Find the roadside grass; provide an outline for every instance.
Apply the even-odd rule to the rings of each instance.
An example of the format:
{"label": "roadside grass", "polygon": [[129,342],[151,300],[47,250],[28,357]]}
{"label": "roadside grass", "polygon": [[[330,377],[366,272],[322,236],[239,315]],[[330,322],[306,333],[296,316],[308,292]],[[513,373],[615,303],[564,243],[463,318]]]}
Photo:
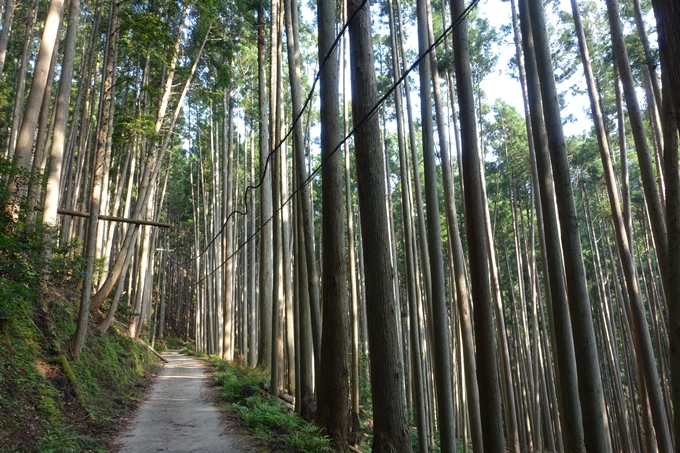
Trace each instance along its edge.
{"label": "roadside grass", "polygon": [[186,349],[187,351],[191,350],[195,351],[195,347],[193,342],[183,340],[179,338],[173,336],[169,336],[160,341],[156,341],[153,346],[156,351],[160,352],[171,349],[179,349],[183,351]]}
{"label": "roadside grass", "polygon": [[[0,340],[0,452],[34,452],[49,453],[106,452],[118,419],[132,408],[150,381],[153,368],[160,364],[156,357],[135,341],[114,331],[104,336],[91,328],[80,359],[76,361],[69,352],[68,340],[75,329],[74,319],[79,301],[66,291],[60,295],[59,290],[42,288],[34,292],[19,305],[7,327],[8,344]],[[72,383],[67,377],[54,346],[55,341],[63,352],[72,370],[77,384]],[[75,386],[79,390],[85,403],[84,408],[77,399]],[[0,281],[0,287],[7,283]]]}
{"label": "roadside grass", "polygon": [[252,431],[254,437],[263,441],[273,452],[310,453],[322,453],[333,452],[331,439],[323,433],[322,429],[308,422],[295,413],[291,412],[277,400],[260,388],[259,383],[270,381],[269,374],[260,369],[253,369],[221,360],[211,355],[208,360],[218,370],[214,378],[216,385],[220,387],[221,396],[227,403],[228,407],[236,413]]}
{"label": "roadside grass", "polygon": [[[55,232],[41,225],[29,225],[13,219],[6,210],[0,210],[0,452],[51,453],[106,452],[118,418],[130,410],[150,380],[150,373],[159,360],[137,342],[116,332],[117,325],[106,335],[102,335],[95,329],[90,329],[79,361],[70,354],[69,341],[75,330],[80,295],[74,290],[82,276],[81,244],[75,242],[65,247],[54,248],[50,257],[46,252],[55,239]],[[0,173],[5,174],[11,168],[6,160],[0,158]],[[0,204],[6,207],[8,192],[0,187]],[[69,378],[64,363],[69,365],[73,379]]]}

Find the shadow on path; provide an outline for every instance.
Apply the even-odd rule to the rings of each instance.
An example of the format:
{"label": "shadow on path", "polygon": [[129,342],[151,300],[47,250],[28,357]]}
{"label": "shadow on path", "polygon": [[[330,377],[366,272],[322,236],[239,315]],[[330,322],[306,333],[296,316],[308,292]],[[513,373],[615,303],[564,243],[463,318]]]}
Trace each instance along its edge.
{"label": "shadow on path", "polygon": [[116,441],[119,453],[137,453],[170,452],[182,453],[199,452],[212,453],[222,452],[245,453],[255,452],[259,450],[248,445],[249,440],[228,427],[214,401],[214,393],[208,384],[203,364],[195,358],[181,355],[176,351],[167,351],[162,354],[168,361],[145,401],[133,416],[127,428],[121,433]]}

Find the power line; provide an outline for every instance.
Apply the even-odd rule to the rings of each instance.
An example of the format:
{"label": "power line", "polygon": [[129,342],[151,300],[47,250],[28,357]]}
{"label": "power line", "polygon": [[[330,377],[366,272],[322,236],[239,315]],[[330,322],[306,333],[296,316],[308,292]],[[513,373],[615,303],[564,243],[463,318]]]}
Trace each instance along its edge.
{"label": "power line", "polygon": [[[196,256],[192,257],[182,264],[187,264],[203,255],[223,232],[228,221],[237,214],[244,216],[248,214],[247,199],[249,191],[257,189],[261,187],[267,172],[272,157],[283,145],[293,132],[297,124],[301,119],[305,111],[310,104],[317,84],[320,78],[320,75],[337,48],[341,39],[348,28],[349,24],[362,8],[367,4],[368,0],[363,0],[361,4],[354,13],[347,21],[337,35],[331,47],[322,60],[320,67],[315,76],[311,87],[300,111],[295,117],[291,125],[282,139],[268,154],[259,181],[246,187],[243,196],[245,211],[241,211],[237,209],[233,210],[226,218],[221,228]],[[306,184],[310,178],[307,178],[303,184]],[[260,228],[268,223],[271,218],[260,227]],[[302,187],[300,186],[294,193],[296,193]],[[342,143],[348,138],[346,137]],[[274,215],[278,214],[279,210]]]}
{"label": "power line", "polygon": [[[270,223],[279,213],[319,172],[323,166],[353,135],[363,125],[375,114],[412,71],[454,31],[469,15],[472,10],[477,6],[480,0],[473,0],[460,15],[426,50],[423,54],[418,57],[392,86],[380,97],[376,103],[361,121],[351,129],[348,133],[328,155],[288,197],[269,218],[262,222],[258,228],[243,242],[237,246],[235,250],[210,272],[191,285],[196,286],[204,281],[220,269],[258,235],[264,226]],[[247,200],[249,190],[254,190],[261,187],[273,154],[278,151],[292,133],[295,126],[310,103],[321,72],[335,51],[340,40],[346,31],[350,23],[356,15],[366,4],[368,0],[363,0],[361,5],[347,21],[337,36],[328,53],[324,58],[303,106],[284,137],[268,155],[262,175],[257,184],[248,186],[245,190],[243,196],[245,211],[235,209],[228,215],[220,230],[202,250],[196,255],[179,264],[188,264],[203,255],[223,232],[228,221],[237,214],[244,216],[249,214]]]}

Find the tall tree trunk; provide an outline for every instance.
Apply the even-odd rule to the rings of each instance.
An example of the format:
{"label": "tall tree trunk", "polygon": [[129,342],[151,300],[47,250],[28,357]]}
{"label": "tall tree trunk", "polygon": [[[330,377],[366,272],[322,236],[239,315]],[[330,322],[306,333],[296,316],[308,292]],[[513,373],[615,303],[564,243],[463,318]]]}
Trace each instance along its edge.
{"label": "tall tree trunk", "polygon": [[560,429],[556,430],[558,434],[562,434],[564,447],[569,452],[583,451],[584,440],[580,401],[578,396],[577,373],[571,323],[568,306],[564,268],[555,200],[555,196],[548,147],[548,139],[542,112],[542,101],[539,83],[527,0],[519,0],[519,7],[526,69],[527,91],[527,99],[535,154],[533,160],[536,191],[540,197],[537,212],[539,216],[539,230],[544,238],[545,249],[542,253],[544,264],[544,270],[548,278],[546,284],[550,299],[548,310],[553,333],[550,337],[556,354],[558,387],[558,397],[560,409]]}
{"label": "tall tree trunk", "polygon": [[624,108],[620,82],[616,65],[614,65],[615,77],[615,91],[617,115],[617,132],[620,157],[620,161],[621,175],[620,179],[623,217],[629,242],[632,245],[632,217],[631,212],[630,187],[626,140]]}
{"label": "tall tree trunk", "polygon": [[336,449],[342,452],[347,451],[349,381],[348,346],[348,336],[349,320],[348,315],[343,194],[343,169],[342,154],[335,148],[340,144],[341,132],[340,127],[337,47],[331,52],[335,37],[336,18],[335,5],[332,0],[317,0],[318,44],[318,57],[323,66],[320,70],[320,88],[321,158],[324,163],[322,168],[323,262],[323,315],[321,351],[321,366],[318,371],[321,375],[317,418],[334,440]]}
{"label": "tall tree trunk", "polygon": [[[405,242],[406,280],[408,307],[411,324],[409,328],[412,372],[411,377],[411,386],[413,390],[413,406],[416,412],[419,447],[419,451],[428,452],[429,431],[427,421],[425,385],[425,374],[423,370],[423,360],[421,344],[421,332],[418,314],[418,307],[417,276],[415,251],[414,230],[412,220],[412,197],[410,188],[409,167],[409,162],[407,157],[403,116],[403,97],[401,89],[396,89],[395,94],[395,106],[397,121],[401,189],[402,217]],[[388,1],[391,42],[391,52],[393,63],[391,69],[392,79],[395,84],[399,77],[399,58],[395,22],[395,13],[392,0]],[[349,176],[347,186],[347,199],[349,204],[351,199],[349,193]],[[349,172],[349,162],[346,161],[346,171]],[[348,206],[348,215],[351,221],[349,205]],[[353,258],[353,248],[349,253]]]}
{"label": "tall tree trunk", "polygon": [[572,11],[589,95],[592,115],[603,167],[618,249],[632,310],[632,321],[637,358],[641,363],[654,421],[654,429],[660,451],[669,453],[672,449],[672,442],[664,406],[659,379],[645,312],[639,288],[637,272],[623,217],[603,119],[598,100],[598,95],[595,85],[585,33],[578,8],[577,0],[571,0]]}
{"label": "tall tree trunk", "polygon": [[394,302],[390,256],[390,245],[385,234],[388,227],[387,213],[384,207],[385,180],[384,165],[381,160],[379,122],[376,116],[366,117],[376,102],[376,88],[369,4],[362,5],[358,0],[350,0],[348,4],[348,15],[354,17],[349,26],[352,86],[352,106],[353,124],[357,129],[354,135],[358,190],[362,228],[362,237],[366,279],[367,318],[369,326],[368,332],[371,355],[371,383],[374,407],[374,436],[372,450],[376,453],[384,453],[396,451],[408,453],[411,449],[404,399],[402,366],[395,312],[398,308]]}
{"label": "tall tree trunk", "polygon": [[271,338],[272,322],[270,314],[272,310],[273,284],[273,238],[271,218],[272,214],[272,191],[269,137],[266,80],[264,7],[258,7],[258,78],[259,124],[260,176],[260,226],[261,230],[259,272],[259,339],[258,364],[266,369],[270,366],[272,350]]}
{"label": "tall tree trunk", "polygon": [[104,163],[106,158],[108,130],[113,119],[113,110],[111,106],[114,100],[114,85],[117,57],[117,51],[119,23],[118,12],[120,6],[113,1],[110,6],[105,69],[100,98],[100,112],[97,133],[94,166],[90,191],[88,227],[86,241],[84,246],[85,264],[85,272],[83,284],[81,291],[81,300],[77,326],[71,342],[75,356],[79,357],[83,347],[88,326],[91,297],[92,283],[101,197],[101,193],[104,175]]}
{"label": "tall tree trunk", "polygon": [[15,153],[17,138],[23,116],[25,97],[25,88],[27,76],[27,70],[30,58],[30,52],[35,33],[35,25],[37,18],[39,0],[32,0],[29,12],[29,19],[25,29],[26,38],[24,43],[21,61],[18,71],[18,78],[13,107],[12,122],[9,135],[9,143],[7,153],[7,157],[12,158]]}
{"label": "tall tree trunk", "polygon": [[223,292],[222,296],[223,312],[222,327],[223,333],[222,358],[226,360],[233,360],[233,334],[235,322],[231,315],[234,305],[234,296],[235,292],[232,283],[233,274],[236,267],[234,266],[235,256],[232,256],[232,247],[234,231],[234,216],[231,215],[233,210],[233,180],[234,176],[233,167],[233,101],[231,97],[231,92],[223,92],[223,108],[225,116],[223,127],[223,147],[222,151],[223,169],[223,179],[224,189],[221,202],[223,211],[221,218],[223,229],[222,247],[223,251],[222,263],[224,261],[223,278]]}
{"label": "tall tree trunk", "polygon": [[286,30],[288,50],[288,66],[292,69],[289,73],[291,92],[291,101],[295,123],[293,136],[294,148],[295,169],[301,194],[302,224],[304,236],[304,256],[307,262],[306,271],[311,316],[314,351],[314,364],[319,370],[321,351],[321,320],[320,309],[319,282],[314,242],[314,231],[309,187],[306,182],[307,178],[301,118],[302,113],[300,75],[300,59],[297,2],[294,6],[286,4],[286,11],[290,11],[289,16],[286,20]]}
{"label": "tall tree trunk", "polygon": [[[253,242],[250,244],[249,251],[248,288],[250,309],[249,330],[249,341],[248,346],[249,356],[248,365],[253,368],[257,362],[257,294],[256,247],[255,241],[257,210],[255,192],[250,186],[246,191],[247,194],[250,188],[249,220],[250,222],[250,234],[249,238],[253,237]],[[252,138],[251,143],[250,170],[250,181],[255,181],[256,163],[255,141],[252,128],[251,131]]]}
{"label": "tall tree trunk", "polygon": [[40,112],[32,161],[31,170],[35,176],[29,179],[26,202],[26,223],[30,224],[34,224],[37,216],[37,204],[38,204],[43,181],[42,176],[46,162],[46,158],[45,154],[47,130],[49,126],[51,96],[59,44],[59,40],[55,40],[55,47],[53,52],[41,107]]}
{"label": "tall tree trunk", "polygon": [[[467,38],[467,22],[463,19],[460,23],[458,32],[454,34],[453,48],[455,61],[456,79],[461,119],[461,145],[463,170],[465,215],[474,313],[477,362],[477,378],[479,386],[479,398],[484,450],[488,452],[505,452],[505,444],[503,433],[498,364],[496,358],[496,346],[494,338],[493,307],[487,246],[485,205],[479,146],[477,139],[474,98]],[[451,0],[451,13],[454,20],[464,17],[465,6],[463,0]]]}
{"label": "tall tree trunk", "polygon": [[283,344],[281,340],[281,331],[282,327],[281,316],[284,298],[283,285],[282,226],[281,169],[281,160],[286,147],[282,140],[283,108],[283,95],[281,91],[282,85],[278,80],[282,77],[281,60],[282,56],[281,31],[282,15],[281,8],[282,0],[271,0],[270,38],[271,42],[270,53],[270,90],[269,94],[270,116],[270,129],[272,133],[270,139],[272,152],[271,157],[272,194],[273,204],[273,264],[274,268],[273,279],[272,316],[272,350],[270,370],[271,378],[270,394],[277,396],[282,378]]}
{"label": "tall tree trunk", "polygon": [[[347,140],[343,146],[345,171],[345,203],[347,222],[347,233],[348,251],[351,304],[350,308],[351,350],[351,409],[358,417],[360,412],[359,373],[359,310],[358,289],[359,279],[356,260],[354,213],[354,207],[350,168],[350,148]],[[341,67],[340,71],[343,97],[343,135],[347,136],[349,132],[349,105],[350,89],[345,71],[348,66],[348,40],[345,36],[341,42]],[[347,4],[344,2],[342,22],[347,20]]]}
{"label": "tall tree trunk", "polygon": [[[432,298],[429,303],[433,322],[435,381],[441,445],[443,452],[455,452],[455,446],[451,374],[449,330],[448,315],[446,305],[446,294],[440,223],[437,174],[435,161],[431,82],[432,78],[430,57],[425,57],[419,67],[421,110],[421,125],[425,179],[427,218],[427,234],[432,286]],[[427,0],[419,0],[416,4],[416,13],[418,25],[418,34],[419,52],[421,56],[425,55],[429,47]],[[440,144],[440,148],[446,146],[445,142]]]}
{"label": "tall tree trunk", "polygon": [[[664,91],[662,101],[664,140],[664,168],[667,176],[666,215],[666,222],[668,238],[668,275],[673,277],[665,282],[664,288],[668,307],[668,327],[671,380],[671,399],[675,413],[673,419],[673,431],[677,447],[680,443],[680,279],[676,277],[680,274],[680,183],[678,176],[678,149],[677,132],[680,128],[680,55],[680,29],[677,25],[677,18],[680,14],[680,4],[671,0],[652,0],[656,18],[663,87]],[[660,244],[656,244],[657,250]]]}
{"label": "tall tree trunk", "polygon": [[655,244],[663,281],[668,282],[670,277],[667,271],[668,249],[667,236],[663,209],[648,145],[642,115],[636,95],[634,82],[624,38],[617,0],[606,0],[614,56],[623,87],[623,92],[626,103],[637,154],[640,171],[640,178],[642,182]]}
{"label": "tall tree trunk", "polygon": [[[32,161],[31,156],[35,142],[35,134],[46,86],[56,42],[60,28],[64,0],[51,0],[44,26],[39,52],[36,60],[30,89],[17,140],[15,152],[16,163],[20,168],[29,169]],[[11,203],[18,204],[22,193],[13,193]],[[10,182],[9,187],[15,186]]]}
{"label": "tall tree trunk", "polygon": [[7,0],[3,18],[2,30],[0,33],[0,79],[1,81],[5,63],[10,32],[12,26],[15,7],[19,0]]}
{"label": "tall tree trunk", "polygon": [[579,391],[583,421],[585,446],[588,452],[607,452],[611,450],[606,412],[593,323],[579,233],[578,220],[575,209],[565,142],[545,21],[543,6],[540,0],[529,0],[532,32],[535,43],[535,54],[542,98],[543,109],[551,158],[565,267],[566,282],[576,358]]}

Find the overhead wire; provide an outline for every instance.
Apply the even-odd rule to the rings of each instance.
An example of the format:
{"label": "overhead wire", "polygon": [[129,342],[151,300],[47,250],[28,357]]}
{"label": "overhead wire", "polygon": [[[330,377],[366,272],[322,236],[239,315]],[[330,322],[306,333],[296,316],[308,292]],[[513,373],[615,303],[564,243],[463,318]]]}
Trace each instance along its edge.
{"label": "overhead wire", "polygon": [[[353,127],[329,154],[314,169],[285,200],[268,219],[264,220],[254,232],[244,241],[237,246],[234,251],[209,273],[190,285],[197,286],[219,270],[248,244],[258,236],[263,227],[270,223],[281,211],[319,172],[323,166],[354,134],[361,127],[377,112],[392,94],[429,54],[433,51],[468,17],[470,13],[478,4],[480,0],[473,0],[465,9],[411,65],[403,73],[381,97],[359,123]],[[261,187],[272,156],[281,148],[293,131],[311,101],[317,83],[321,73],[332,56],[349,25],[358,12],[367,4],[368,0],[363,0],[361,4],[346,22],[336,37],[332,46],[322,62],[303,106],[294,119],[292,124],[283,138],[267,156],[264,168],[257,184],[249,185],[244,191],[243,198],[245,210],[234,209],[226,218],[221,228],[203,248],[200,252],[185,261],[177,264],[187,264],[191,263],[205,254],[219,236],[223,233],[227,223],[237,214],[244,216],[249,214],[247,202],[249,190],[254,190]]]}
{"label": "overhead wire", "polygon": [[[361,9],[367,4],[368,0],[363,0],[361,4],[354,13],[347,21],[337,35],[327,54],[325,55],[315,76],[312,85],[300,110],[296,115],[291,125],[284,136],[280,141],[268,154],[265,161],[265,164],[258,182],[250,185],[245,188],[243,196],[245,211],[235,209],[227,216],[223,223],[221,228],[203,248],[198,254],[186,260],[186,262],[180,264],[187,264],[191,262],[205,254],[219,236],[223,233],[228,221],[237,214],[244,216],[248,214],[247,203],[248,192],[262,187],[272,157],[279,150],[294,131],[296,126],[301,119],[305,111],[310,104],[314,94],[316,86],[320,78],[321,73],[334,53],[338,46],[340,41],[352,20]],[[295,193],[301,188],[299,186]],[[265,222],[260,228],[266,224]],[[278,214],[279,210],[274,215]]]}

